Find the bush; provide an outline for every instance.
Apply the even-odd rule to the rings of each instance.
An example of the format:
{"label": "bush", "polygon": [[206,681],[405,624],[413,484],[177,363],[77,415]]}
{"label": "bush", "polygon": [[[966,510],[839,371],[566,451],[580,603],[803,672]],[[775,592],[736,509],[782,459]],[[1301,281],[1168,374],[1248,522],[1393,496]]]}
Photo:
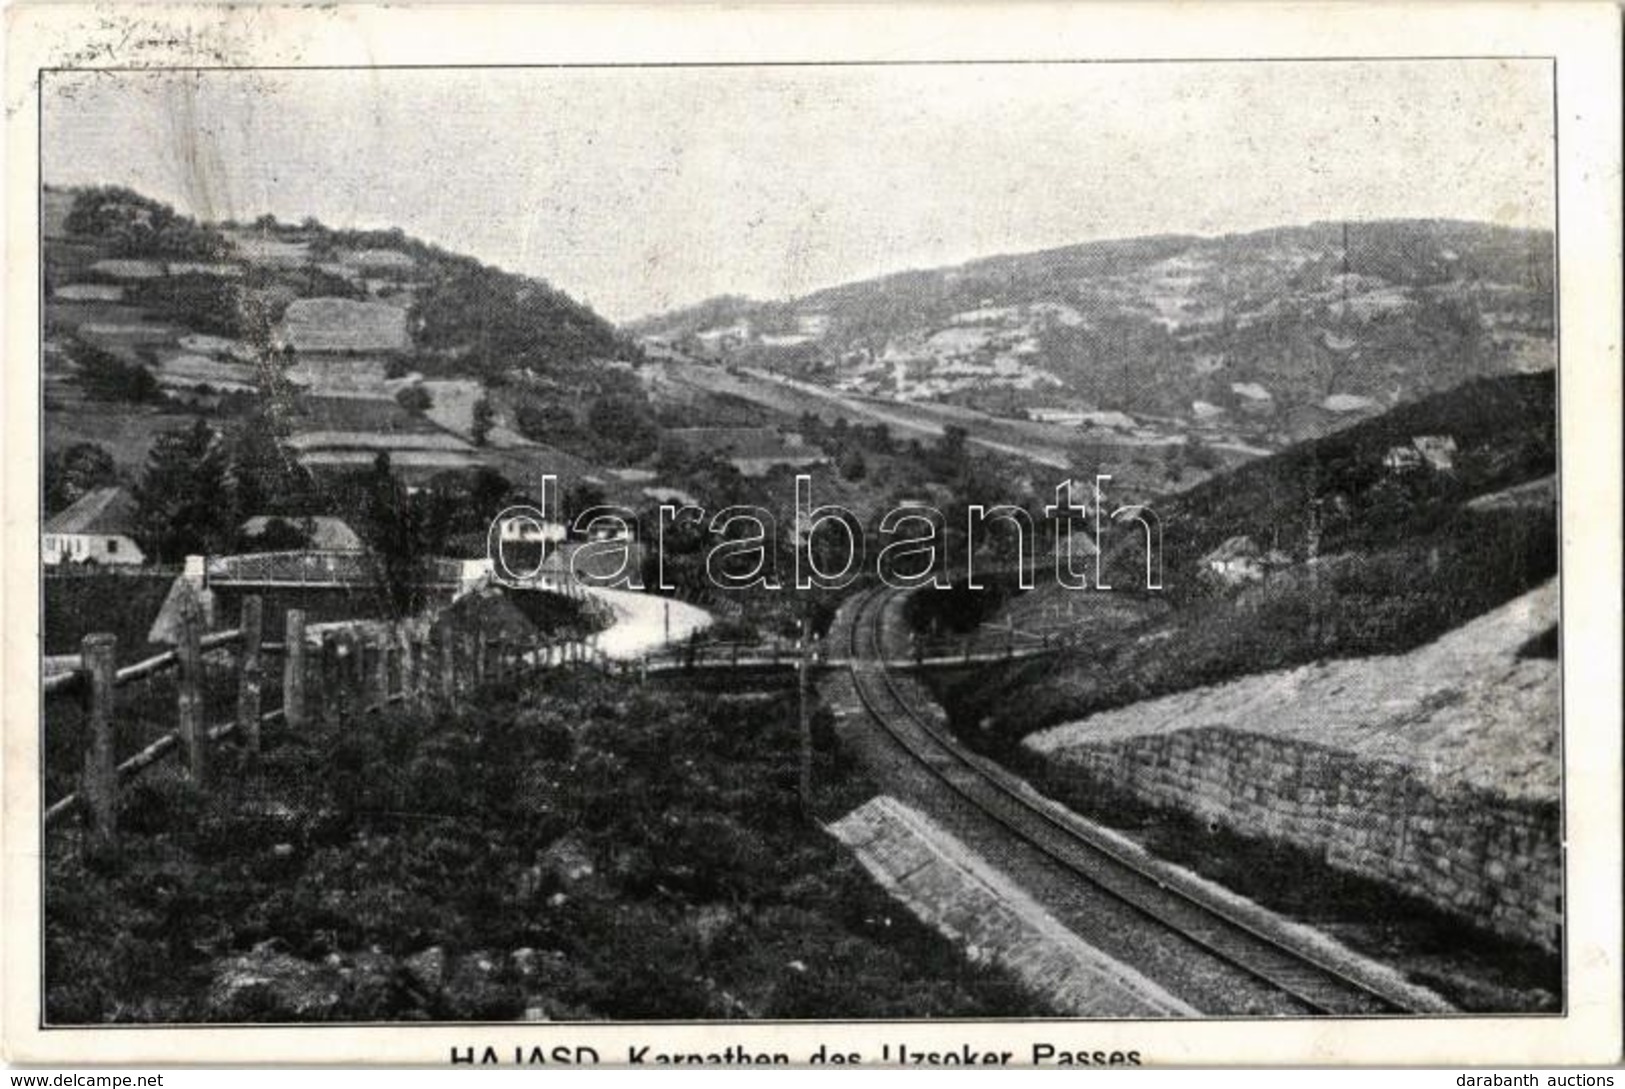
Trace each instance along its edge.
{"label": "bush", "polygon": [[413,385],[402,389],[396,395],[395,399],[402,408],[415,415],[422,415],[433,407],[433,401],[429,392],[420,385]]}
{"label": "bush", "polygon": [[160,388],[157,379],[146,367],[139,364],[127,364],[111,353],[87,344],[79,343],[69,349],[69,353],[79,368],[79,380],[90,397],[100,400],[142,403],[160,399]]}
{"label": "bush", "polygon": [[[349,1020],[382,1016],[508,1020],[538,1000],[576,1015],[627,1018],[738,1017],[741,995],[766,995],[750,1012],[766,1016],[801,1010],[856,1017],[945,1012],[976,1016],[1027,1012],[1026,1002],[974,970],[888,899],[797,805],[795,699],[786,692],[741,704],[674,687],[631,688],[588,671],[560,670],[524,691],[513,685],[482,688],[453,715],[380,714],[357,719],[339,731],[314,730],[265,752],[254,775],[226,748],[207,792],[161,776],[128,795],[142,819],[129,827],[123,866],[93,873],[53,841],[47,888],[49,1002],[53,1018],[78,1023],[120,1018]],[[436,947],[443,977],[426,983],[405,960]],[[544,978],[519,973],[509,952],[525,948],[548,967]],[[804,988],[788,963],[796,958],[828,962]]]}

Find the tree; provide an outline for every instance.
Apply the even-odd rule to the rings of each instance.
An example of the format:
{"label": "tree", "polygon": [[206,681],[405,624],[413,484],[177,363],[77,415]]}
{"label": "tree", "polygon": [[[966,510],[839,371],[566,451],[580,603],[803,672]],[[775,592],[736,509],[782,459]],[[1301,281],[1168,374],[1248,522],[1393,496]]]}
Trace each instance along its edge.
{"label": "tree", "polygon": [[943,481],[950,482],[963,476],[969,468],[968,432],[963,426],[947,423],[941,436],[935,444],[924,449],[924,466],[933,478]]}
{"label": "tree", "polygon": [[472,413],[471,437],[475,446],[484,446],[495,423],[495,413],[488,397],[482,395],[474,403]]}
{"label": "tree", "polygon": [[88,395],[94,399],[112,401],[145,402],[157,399],[159,395],[159,384],[151,372],[140,364],[127,364],[112,353],[82,342],[74,342],[68,352],[79,368],[79,380]]}
{"label": "tree", "polygon": [[565,490],[561,500],[562,516],[565,521],[569,522],[586,510],[604,505],[608,502],[607,495],[601,487],[581,479]]}
{"label": "tree", "polygon": [[214,551],[230,540],[232,511],[226,450],[217,433],[200,417],[189,427],[161,432],[155,437],[142,478],[133,492],[137,503],[137,531],[144,549],[159,562],[172,562],[187,555]]}
{"label": "tree", "polygon": [[62,451],[46,453],[44,469],[45,508],[52,513],[66,508],[96,488],[115,483],[117,478],[115,462],[111,454],[103,447],[90,443],[77,443]]}
{"label": "tree", "polygon": [[432,398],[428,391],[420,385],[411,385],[400,390],[396,395],[397,402],[405,410],[415,415],[421,415],[427,412],[433,405]]}
{"label": "tree", "polygon": [[376,457],[371,471],[363,481],[362,530],[375,560],[379,587],[396,616],[415,613],[422,601],[425,570],[429,553],[423,507],[415,502],[393,474],[389,453],[381,451]]}
{"label": "tree", "polygon": [[312,481],[308,472],[282,444],[280,431],[274,421],[260,409],[249,415],[231,444],[230,459],[230,475],[235,509],[239,520],[272,510],[280,511],[303,506],[312,489]]}
{"label": "tree", "polygon": [[229,252],[231,246],[219,232],[177,213],[170,207],[120,187],[98,187],[79,191],[63,226],[70,234],[96,237],[114,256],[207,259],[217,258]]}
{"label": "tree", "polygon": [[555,404],[526,401],[519,406],[516,413],[516,422],[520,433],[530,440],[566,449],[578,446],[585,439],[586,434],[575,417],[568,409]]}
{"label": "tree", "polygon": [[625,465],[640,461],[655,451],[659,436],[658,428],[650,416],[645,405],[628,396],[610,395],[595,401],[588,413],[588,428],[598,445],[600,457],[614,464]]}

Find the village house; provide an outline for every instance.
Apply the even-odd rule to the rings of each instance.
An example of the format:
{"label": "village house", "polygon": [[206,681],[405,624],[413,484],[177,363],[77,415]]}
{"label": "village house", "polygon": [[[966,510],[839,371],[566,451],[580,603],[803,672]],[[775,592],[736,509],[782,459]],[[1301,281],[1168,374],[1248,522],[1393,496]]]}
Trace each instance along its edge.
{"label": "village house", "polygon": [[1409,445],[1401,444],[1390,448],[1383,460],[1384,467],[1393,472],[1406,472],[1426,466],[1436,472],[1450,472],[1454,470],[1454,461],[1457,445],[1453,437],[1436,435],[1413,436]]}
{"label": "village house", "polygon": [[1026,410],[1027,418],[1032,422],[1052,424],[1061,426],[1076,427],[1082,426],[1088,417],[1088,412],[1080,408],[1046,407],[1033,407]]}
{"label": "village house", "polygon": [[42,530],[42,557],[47,566],[75,563],[138,565],[144,562],[145,556],[134,540],[136,504],[125,488],[105,487],[88,492],[68,508],[46,520]]}
{"label": "village house", "polygon": [[239,528],[240,537],[248,538],[263,537],[274,522],[281,522],[307,535],[306,550],[325,552],[357,552],[365,549],[362,540],[344,520],[331,516],[311,516],[307,517],[268,515],[256,515],[245,521]]}
{"label": "village house", "polygon": [[1222,544],[1201,559],[1203,573],[1228,587],[1262,580],[1270,569],[1288,566],[1291,562],[1288,556],[1276,549],[1265,552],[1247,535],[1236,535],[1225,540]]}
{"label": "village house", "polygon": [[505,543],[559,544],[567,538],[567,527],[561,522],[549,519],[543,520],[528,515],[503,518],[498,522],[499,540]]}
{"label": "village house", "polygon": [[1422,458],[1419,452],[1411,445],[1397,445],[1389,449],[1384,457],[1383,466],[1391,472],[1407,472],[1422,467]]}
{"label": "village house", "polygon": [[1457,445],[1453,437],[1449,436],[1426,435],[1413,438],[1413,445],[1430,467],[1437,472],[1448,472],[1454,470],[1454,457],[1457,451]]}

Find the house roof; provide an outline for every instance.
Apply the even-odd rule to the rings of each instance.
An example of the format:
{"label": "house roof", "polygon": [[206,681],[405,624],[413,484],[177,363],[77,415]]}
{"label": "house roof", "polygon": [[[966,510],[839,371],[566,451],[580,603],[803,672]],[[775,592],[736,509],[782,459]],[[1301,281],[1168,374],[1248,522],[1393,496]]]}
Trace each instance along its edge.
{"label": "house roof", "polygon": [[311,529],[310,548],[322,551],[359,551],[365,547],[357,534],[340,518],[329,516],[315,516],[308,519],[296,516],[258,515],[250,518],[241,525],[240,530],[244,535],[255,536],[263,533],[271,521],[280,520],[301,529],[307,526]]}
{"label": "house roof", "polygon": [[135,523],[136,505],[133,498],[121,487],[112,486],[95,489],[87,493],[68,508],[52,516],[44,523],[43,532],[66,534],[97,534],[112,535],[132,533]]}
{"label": "house roof", "polygon": [[631,555],[625,571],[621,572],[622,546],[610,547],[601,542],[566,541],[546,553],[538,569],[538,574],[554,574],[567,577],[573,572],[576,577],[590,585],[602,587],[612,585],[611,580],[637,578],[641,565],[641,546],[634,542],[625,542],[624,547]]}
{"label": "house roof", "polygon": [[1244,558],[1259,558],[1260,552],[1257,546],[1251,538],[1245,535],[1239,535],[1229,538],[1203,558],[1204,563]]}

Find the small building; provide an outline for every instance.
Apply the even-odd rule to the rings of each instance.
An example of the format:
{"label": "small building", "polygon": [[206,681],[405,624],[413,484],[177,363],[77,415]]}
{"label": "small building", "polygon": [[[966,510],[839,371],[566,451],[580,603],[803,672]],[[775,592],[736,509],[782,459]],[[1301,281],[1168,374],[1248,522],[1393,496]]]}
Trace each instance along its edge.
{"label": "small building", "polygon": [[538,565],[518,565],[517,571],[527,576],[524,581],[528,587],[578,597],[583,586],[602,588],[630,588],[641,576],[643,549],[636,541],[621,541],[624,556],[620,550],[589,547],[601,542],[566,541],[548,549]]}
{"label": "small building", "polygon": [[503,543],[539,543],[544,545],[561,543],[567,538],[567,528],[563,522],[547,519],[538,519],[529,515],[517,515],[501,519],[498,524],[499,538]]}
{"label": "small building", "polygon": [[1419,452],[1411,445],[1395,445],[1384,455],[1383,466],[1391,472],[1406,472],[1420,468],[1422,464],[1422,458]]}
{"label": "small building", "polygon": [[1071,427],[1079,427],[1085,423],[1089,414],[1087,410],[1076,408],[1054,407],[1031,407],[1026,410],[1028,421]]}
{"label": "small building", "polygon": [[1454,470],[1454,457],[1457,451],[1457,445],[1453,437],[1446,435],[1424,435],[1413,437],[1412,444],[1422,458],[1435,472],[1449,472]]}
{"label": "small building", "polygon": [[660,486],[642,488],[642,495],[657,503],[676,507],[691,506],[698,506],[698,500],[690,493],[674,487]]}
{"label": "small building", "polygon": [[274,522],[283,522],[307,536],[306,549],[313,551],[336,552],[353,552],[365,550],[361,539],[344,520],[331,516],[312,516],[308,517],[269,515],[258,515],[250,518],[239,527],[240,536],[247,538],[263,537]]}
{"label": "small building", "polygon": [[42,528],[42,561],[48,566],[72,563],[139,565],[145,561],[144,554],[135,541],[136,503],[129,493],[121,487],[103,487],[88,492],[68,508],[47,519]]}
{"label": "small building", "polygon": [[1229,538],[1201,559],[1203,573],[1225,585],[1233,585],[1262,580],[1269,562],[1253,540],[1244,534]]}
{"label": "small building", "polygon": [[1413,437],[1409,445],[1401,444],[1393,447],[1385,454],[1383,465],[1392,472],[1406,472],[1426,467],[1435,472],[1452,472],[1454,468],[1454,458],[1457,452],[1457,445],[1453,437],[1446,435],[1424,435]]}

